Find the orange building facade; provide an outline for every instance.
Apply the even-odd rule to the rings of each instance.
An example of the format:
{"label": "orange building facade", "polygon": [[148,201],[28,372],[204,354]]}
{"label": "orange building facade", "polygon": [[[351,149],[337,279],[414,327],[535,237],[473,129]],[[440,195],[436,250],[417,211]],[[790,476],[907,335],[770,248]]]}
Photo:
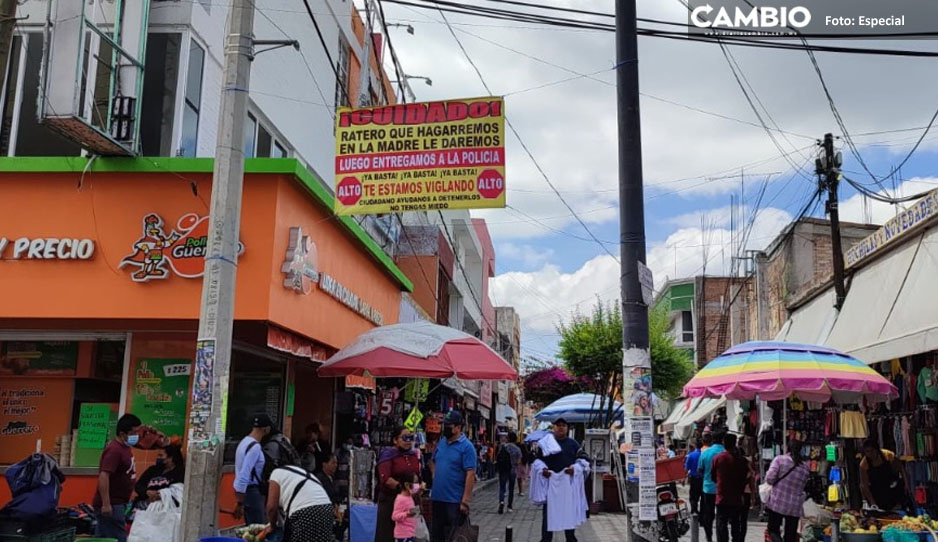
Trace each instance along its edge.
{"label": "orange building facade", "polygon": [[[131,412],[166,434],[187,439],[192,387],[213,164],[211,159],[149,159],[1,158],[0,163],[0,408],[0,469],[38,450],[55,455],[67,474],[61,506],[92,501],[97,461],[120,413]],[[288,436],[300,437],[307,423],[318,422],[327,436],[332,432],[334,396],[343,383],[317,377],[315,370],[327,357],[373,326],[397,322],[402,292],[413,290],[409,279],[351,218],[333,216],[331,194],[299,163],[291,159],[246,160],[235,305],[234,345],[227,399],[226,457],[233,457],[234,444],[248,432],[250,415],[266,411]],[[219,489],[221,510],[233,509],[232,474],[225,475]],[[138,474],[151,464],[153,452],[136,450]],[[0,484],[0,506],[10,498],[5,484]],[[234,519],[221,512],[219,526],[231,525]]]}

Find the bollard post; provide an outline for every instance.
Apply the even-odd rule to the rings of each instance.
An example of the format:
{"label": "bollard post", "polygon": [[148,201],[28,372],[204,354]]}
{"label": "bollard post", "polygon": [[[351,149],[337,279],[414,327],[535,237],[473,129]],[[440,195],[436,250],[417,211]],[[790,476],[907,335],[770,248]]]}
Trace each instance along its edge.
{"label": "bollard post", "polygon": [[509,525],[509,526],[506,527],[505,538],[505,542],[513,542],[513,527]]}
{"label": "bollard post", "polygon": [[699,519],[697,514],[691,514],[690,525],[691,542],[699,542]]}

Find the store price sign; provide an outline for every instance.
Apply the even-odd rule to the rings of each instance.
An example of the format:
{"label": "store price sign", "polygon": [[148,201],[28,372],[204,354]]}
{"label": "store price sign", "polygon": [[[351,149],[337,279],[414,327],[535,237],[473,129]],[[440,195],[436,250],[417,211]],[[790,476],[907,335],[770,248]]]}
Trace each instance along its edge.
{"label": "store price sign", "polygon": [[404,423],[404,427],[410,431],[415,432],[418,427],[424,416],[420,410],[416,408],[413,408]]}

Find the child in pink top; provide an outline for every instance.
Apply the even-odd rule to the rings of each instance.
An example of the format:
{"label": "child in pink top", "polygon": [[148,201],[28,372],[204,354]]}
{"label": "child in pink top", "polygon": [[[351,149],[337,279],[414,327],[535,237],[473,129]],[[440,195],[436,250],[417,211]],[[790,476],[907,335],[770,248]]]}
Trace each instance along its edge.
{"label": "child in pink top", "polygon": [[393,534],[396,542],[414,542],[417,525],[417,516],[421,513],[414,500],[414,495],[419,493],[420,488],[416,474],[396,477],[399,484],[399,493],[395,499],[391,517],[395,524]]}

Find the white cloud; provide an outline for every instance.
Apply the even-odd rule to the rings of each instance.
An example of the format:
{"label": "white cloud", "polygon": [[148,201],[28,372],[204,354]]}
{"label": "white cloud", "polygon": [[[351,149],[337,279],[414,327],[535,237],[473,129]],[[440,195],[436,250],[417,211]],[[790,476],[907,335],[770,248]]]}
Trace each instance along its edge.
{"label": "white cloud", "polygon": [[541,266],[553,258],[555,254],[553,249],[539,249],[527,244],[518,244],[510,242],[505,242],[498,245],[496,251],[501,262],[507,260],[521,263],[528,268],[533,268]]}

